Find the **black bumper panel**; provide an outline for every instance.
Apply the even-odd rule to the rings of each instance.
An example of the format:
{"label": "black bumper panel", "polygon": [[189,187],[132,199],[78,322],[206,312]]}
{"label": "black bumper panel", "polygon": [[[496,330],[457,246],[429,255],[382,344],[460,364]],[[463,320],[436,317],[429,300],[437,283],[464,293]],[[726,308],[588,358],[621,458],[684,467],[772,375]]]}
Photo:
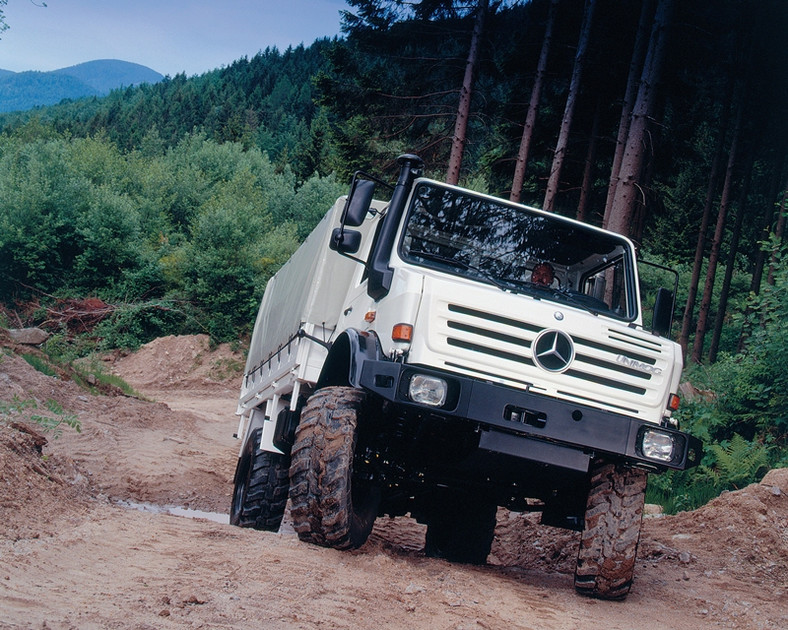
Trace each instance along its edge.
{"label": "black bumper panel", "polygon": [[[658,470],[668,468],[683,470],[697,465],[702,455],[702,443],[686,433],[661,427],[639,419],[442,371],[386,361],[365,361],[361,373],[360,386],[396,404],[447,417],[457,417],[479,423],[482,429],[479,448],[574,470],[587,470],[592,457],[601,455],[614,456]],[[415,403],[408,398],[408,381],[413,373],[433,375],[449,382],[448,402],[440,409]],[[650,428],[672,435],[676,445],[674,457],[671,462],[657,461],[644,457],[640,449],[642,433]]]}

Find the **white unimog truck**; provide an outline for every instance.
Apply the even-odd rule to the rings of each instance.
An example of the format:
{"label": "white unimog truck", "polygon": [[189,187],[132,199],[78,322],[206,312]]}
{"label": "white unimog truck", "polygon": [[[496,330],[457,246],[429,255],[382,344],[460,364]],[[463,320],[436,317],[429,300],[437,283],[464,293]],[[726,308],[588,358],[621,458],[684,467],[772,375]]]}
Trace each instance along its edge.
{"label": "white unimog truck", "polygon": [[632,581],[648,474],[698,465],[701,442],[679,430],[673,418],[682,363],[680,347],[665,336],[671,324],[674,292],[660,288],[650,329],[643,326],[635,248],[627,238],[562,217],[420,177],[421,161],[414,155],[400,156],[400,175],[387,203],[372,200],[377,178],[357,172],[348,198],[340,198],[300,248],[268,283],[254,329],[238,405],[240,450],[231,509],[232,524],[274,531],[279,528],[289,496],[293,525],[301,540],[339,549],[356,548],[365,542],[377,516],[409,514],[426,525],[425,553],[459,562],[484,563],[490,550],[498,505],[517,511],[541,511],[541,522],[582,532],[574,582],[579,593],[610,599],[626,597]]}

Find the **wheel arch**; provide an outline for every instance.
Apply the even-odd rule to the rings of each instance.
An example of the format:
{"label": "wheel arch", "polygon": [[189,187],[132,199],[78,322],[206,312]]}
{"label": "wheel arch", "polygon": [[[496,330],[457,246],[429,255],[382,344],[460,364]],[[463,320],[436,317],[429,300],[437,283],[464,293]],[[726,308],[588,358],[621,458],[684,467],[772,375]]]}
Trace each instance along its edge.
{"label": "wheel arch", "polygon": [[364,362],[368,360],[381,360],[384,356],[379,339],[374,332],[362,331],[355,329],[348,329],[342,333],[332,345],[315,386],[316,390],[331,386],[342,386],[359,387]]}

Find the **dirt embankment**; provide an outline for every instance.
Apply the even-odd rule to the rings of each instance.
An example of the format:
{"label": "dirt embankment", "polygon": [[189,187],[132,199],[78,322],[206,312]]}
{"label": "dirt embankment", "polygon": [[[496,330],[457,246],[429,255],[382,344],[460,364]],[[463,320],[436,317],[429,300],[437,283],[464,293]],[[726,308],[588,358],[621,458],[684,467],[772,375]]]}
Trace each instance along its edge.
{"label": "dirt embankment", "polygon": [[[625,603],[581,599],[571,590],[577,535],[537,525],[533,518],[501,511],[493,549],[487,567],[455,565],[423,556],[423,528],[407,518],[380,519],[369,542],[357,551],[343,553],[302,544],[287,530],[277,534],[243,530],[211,520],[129,508],[129,504],[176,506],[227,514],[237,449],[235,403],[240,358],[226,347],[211,350],[204,336],[160,338],[134,354],[107,363],[148,399],[91,395],[70,382],[41,374],[14,353],[0,355],[0,628],[419,628],[566,629],[600,627],[610,629],[787,628],[788,619],[788,469],[773,471],[759,484],[723,496],[694,512],[644,521],[635,586]],[[82,433],[64,427],[59,439],[42,432],[33,416],[77,417]]]}

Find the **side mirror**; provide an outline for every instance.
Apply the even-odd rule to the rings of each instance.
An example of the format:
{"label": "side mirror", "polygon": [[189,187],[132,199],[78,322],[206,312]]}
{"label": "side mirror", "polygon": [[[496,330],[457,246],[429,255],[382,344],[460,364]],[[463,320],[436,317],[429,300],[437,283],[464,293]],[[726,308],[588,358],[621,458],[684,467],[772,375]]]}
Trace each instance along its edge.
{"label": "side mirror", "polygon": [[348,226],[357,227],[363,224],[365,218],[370,208],[375,188],[375,182],[367,179],[360,179],[356,176],[353,181],[350,194],[347,200],[345,208],[342,217],[342,224]]}
{"label": "side mirror", "polygon": [[666,288],[659,288],[657,291],[653,313],[652,322],[652,331],[664,337],[669,337],[672,325],[675,300],[675,296],[674,292]]}
{"label": "side mirror", "polygon": [[360,247],[362,238],[360,232],[355,230],[345,230],[342,228],[335,228],[332,232],[331,238],[329,244],[330,249],[343,254],[353,254],[357,253]]}

